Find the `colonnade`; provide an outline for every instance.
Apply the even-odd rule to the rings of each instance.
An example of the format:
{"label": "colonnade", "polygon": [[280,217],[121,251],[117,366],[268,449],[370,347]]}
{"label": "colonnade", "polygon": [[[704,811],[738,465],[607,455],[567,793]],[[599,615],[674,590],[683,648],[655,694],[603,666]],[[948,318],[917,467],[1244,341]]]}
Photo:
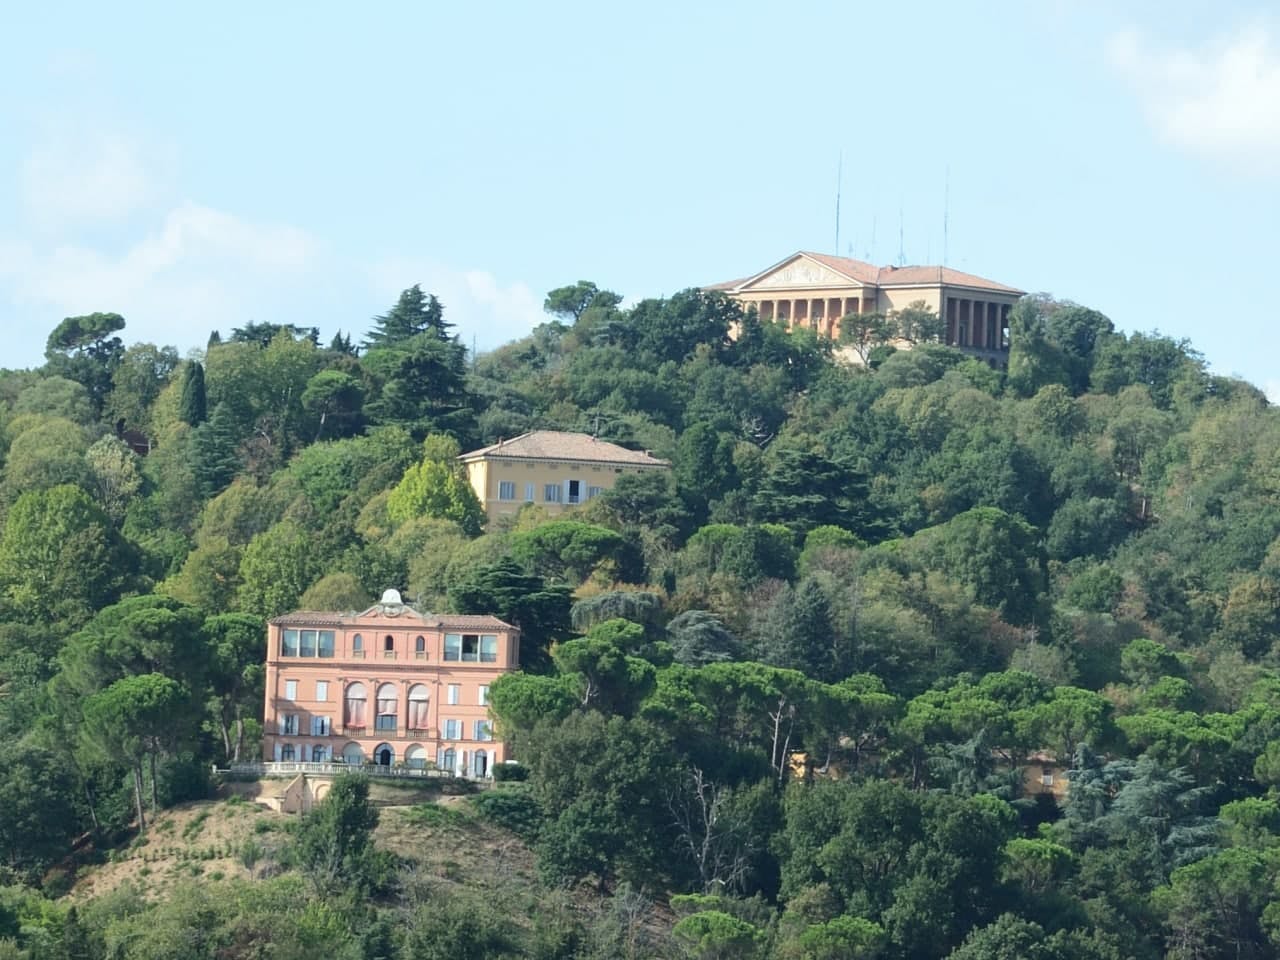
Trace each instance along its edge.
{"label": "colonnade", "polygon": [[790,331],[798,326],[818,331],[831,338],[839,337],[838,323],[840,319],[851,313],[871,312],[875,304],[866,298],[856,297],[817,297],[813,298],[794,298],[747,301],[747,306],[756,305],[761,321],[774,321],[786,324]]}
{"label": "colonnade", "polygon": [[946,323],[945,342],[949,345],[996,351],[1007,351],[1009,346],[1008,319],[1011,305],[965,298],[946,297]]}

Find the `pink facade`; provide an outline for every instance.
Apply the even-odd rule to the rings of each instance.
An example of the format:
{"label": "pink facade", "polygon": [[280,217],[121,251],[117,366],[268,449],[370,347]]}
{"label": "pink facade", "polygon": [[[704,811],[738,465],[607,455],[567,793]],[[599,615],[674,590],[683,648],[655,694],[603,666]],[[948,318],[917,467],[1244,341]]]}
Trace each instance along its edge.
{"label": "pink facade", "polygon": [[264,725],[264,759],[271,761],[341,761],[439,768],[470,777],[488,777],[494,764],[508,759],[504,744],[492,738],[487,702],[488,687],[495,678],[519,667],[519,630],[495,617],[421,614],[401,601],[396,591],[388,591],[381,602],[359,614],[299,611],[272,620],[269,624]]}

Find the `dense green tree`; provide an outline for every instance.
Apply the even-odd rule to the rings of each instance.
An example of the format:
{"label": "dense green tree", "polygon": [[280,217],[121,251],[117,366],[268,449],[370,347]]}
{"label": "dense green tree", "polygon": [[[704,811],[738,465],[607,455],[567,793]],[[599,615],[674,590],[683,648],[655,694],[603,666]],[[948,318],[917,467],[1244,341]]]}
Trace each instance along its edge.
{"label": "dense green tree", "polygon": [[189,707],[189,695],[177,681],[156,672],[124,677],[86,699],[83,705],[84,720],[83,733],[88,744],[105,756],[126,766],[131,773],[139,828],[146,829],[143,797],[144,764],[150,763],[153,813],[157,807],[155,773],[157,755],[164,745],[182,734],[183,719]]}
{"label": "dense green tree", "polygon": [[179,404],[179,416],[182,421],[193,427],[197,427],[204,422],[207,416],[207,399],[203,364],[193,361],[184,367],[181,383],[181,392]]}
{"label": "dense green tree", "polygon": [[335,778],[326,797],[303,817],[294,839],[296,854],[302,868],[320,892],[334,892],[343,888],[369,889],[379,883],[379,858],[373,844],[373,831],[379,820],[378,810],[369,802],[369,784],[366,778],[356,775],[346,775]]}
{"label": "dense green tree", "polygon": [[459,613],[494,615],[521,628],[521,666],[530,670],[544,670],[549,664],[549,650],[553,642],[567,637],[572,633],[570,592],[567,587],[547,583],[543,578],[526,572],[515,560],[504,558],[492,564],[481,566],[449,589],[449,605]]}
{"label": "dense green tree", "polygon": [[0,547],[0,604],[7,618],[40,622],[65,620],[75,625],[84,621],[96,610],[114,601],[132,580],[133,561],[130,548],[114,530],[109,518],[79,487],[65,485],[23,494],[8,512]]}
{"label": "dense green tree", "polygon": [[478,535],[485,521],[484,509],[471,486],[463,469],[452,456],[442,456],[429,450],[422,461],[407,468],[400,482],[391,492],[387,500],[387,512],[392,521],[399,524],[417,517],[425,517],[450,520],[460,525],[465,532],[473,536]]}
{"label": "dense green tree", "polygon": [[123,342],[116,334],[125,327],[125,321],[119,314],[95,312],[91,314],[65,318],[47,337],[45,354],[48,372],[81,383],[87,390],[95,411],[100,413],[111,386],[113,374],[120,363],[124,352]]}

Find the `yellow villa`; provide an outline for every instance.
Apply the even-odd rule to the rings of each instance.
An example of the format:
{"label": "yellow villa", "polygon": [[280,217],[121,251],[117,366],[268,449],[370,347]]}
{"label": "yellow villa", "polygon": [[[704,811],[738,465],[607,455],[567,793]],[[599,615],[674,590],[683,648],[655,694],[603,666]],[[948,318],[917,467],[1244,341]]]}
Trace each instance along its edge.
{"label": "yellow villa", "polygon": [[613,487],[619,476],[628,473],[669,469],[670,462],[654,457],[646,451],[635,451],[587,434],[541,430],[531,432],[464,454],[459,458],[466,468],[469,480],[489,519],[514,514],[524,503],[535,503],[553,513],[559,513],[585,502]]}
{"label": "yellow villa", "polygon": [[1008,353],[1008,314],[1024,291],[944,266],[877,266],[854,259],[800,251],[750,277],[713,285],[706,289],[719,290],[748,307],[755,307],[761,319],[785,323],[789,328],[806,327],[833,338],[840,336],[839,319],[849,314],[882,313],[890,315],[918,302],[945,320],[944,342],[1003,366]]}

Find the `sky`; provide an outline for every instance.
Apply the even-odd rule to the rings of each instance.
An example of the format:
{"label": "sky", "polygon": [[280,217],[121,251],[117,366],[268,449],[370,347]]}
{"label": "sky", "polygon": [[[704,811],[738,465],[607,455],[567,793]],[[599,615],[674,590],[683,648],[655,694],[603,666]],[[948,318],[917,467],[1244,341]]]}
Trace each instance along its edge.
{"label": "sky", "polygon": [[1216,372],[1244,377],[1280,399],[1272,301],[1280,194],[1280,17],[1263,3],[1058,0],[911,3],[555,3],[227,3],[13,4],[0,34],[0,368],[41,364],[45,338],[63,317],[102,309],[125,316],[125,342],[151,341],[189,351],[251,320],[290,323],[360,336],[414,282],[437,294],[464,341],[483,350],[523,335],[539,322],[548,289],[586,279],[634,300],[753,274],[801,249],[888,263],[939,263],[1102,310],[1121,328],[1188,338]]}

